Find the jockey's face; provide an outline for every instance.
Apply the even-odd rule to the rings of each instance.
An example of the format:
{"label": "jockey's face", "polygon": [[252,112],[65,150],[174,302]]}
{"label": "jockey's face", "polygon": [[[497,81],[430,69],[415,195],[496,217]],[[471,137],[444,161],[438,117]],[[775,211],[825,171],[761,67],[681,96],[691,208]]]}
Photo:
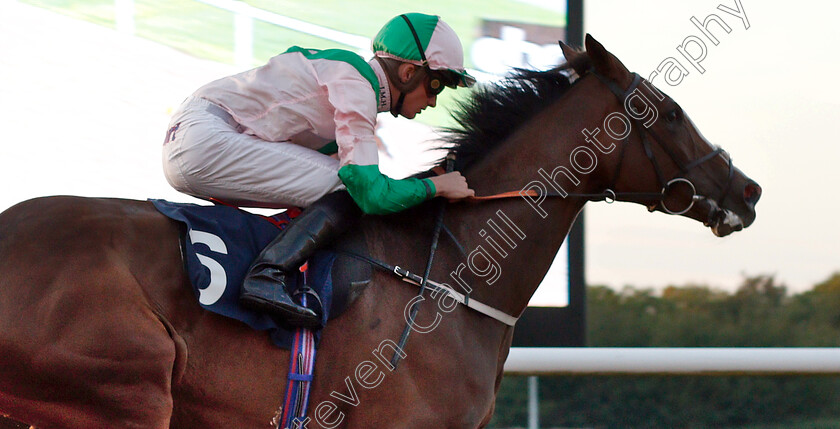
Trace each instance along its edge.
{"label": "jockey's face", "polygon": [[[435,107],[437,95],[428,89],[430,77],[423,72],[418,66],[407,63],[402,63],[398,70],[399,78],[404,84],[416,77],[416,73],[423,73],[423,80],[417,84],[413,90],[406,92],[402,107],[398,113],[409,119],[413,119],[418,114],[427,107]],[[395,86],[391,84],[392,94],[392,106],[396,104],[399,97],[399,93]]]}
{"label": "jockey's face", "polygon": [[424,109],[427,107],[436,107],[436,95],[429,95],[425,84],[421,84],[411,91],[406,94],[405,99],[400,114],[408,119],[412,119]]}

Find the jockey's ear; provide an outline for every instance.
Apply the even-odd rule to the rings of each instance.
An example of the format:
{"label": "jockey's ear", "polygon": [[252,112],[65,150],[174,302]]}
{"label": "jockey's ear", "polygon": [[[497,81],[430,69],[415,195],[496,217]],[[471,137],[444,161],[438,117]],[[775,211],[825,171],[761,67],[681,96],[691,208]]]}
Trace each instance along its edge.
{"label": "jockey's ear", "polygon": [[414,77],[417,72],[418,67],[410,63],[404,62],[399,65],[398,70],[398,78],[400,79],[400,83],[405,84],[411,81]]}
{"label": "jockey's ear", "polygon": [[617,82],[623,86],[630,85],[624,80],[630,80],[630,72],[616,57],[605,49],[603,45],[596,40],[590,34],[586,34],[585,41],[586,51],[596,72]]}

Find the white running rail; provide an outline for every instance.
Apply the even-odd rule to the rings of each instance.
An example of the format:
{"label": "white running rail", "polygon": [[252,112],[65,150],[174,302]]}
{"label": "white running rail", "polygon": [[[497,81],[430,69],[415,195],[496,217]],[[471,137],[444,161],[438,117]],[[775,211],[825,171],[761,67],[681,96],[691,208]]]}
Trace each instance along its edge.
{"label": "white running rail", "polygon": [[840,375],[840,348],[597,348],[583,347],[579,348],[512,348],[504,367],[505,373],[511,375],[710,375],[714,376],[731,375]]}
{"label": "white running rail", "polygon": [[[261,21],[317,37],[333,41],[356,49],[358,53],[364,57],[372,55],[370,51],[371,39],[317,25],[274,13],[257,8],[238,0],[194,0],[201,3],[232,12],[234,16],[234,61],[237,66],[243,68],[251,68],[253,60],[253,20]],[[116,26],[119,31],[131,34],[135,31],[134,16],[135,6],[133,0],[115,0],[116,20]]]}

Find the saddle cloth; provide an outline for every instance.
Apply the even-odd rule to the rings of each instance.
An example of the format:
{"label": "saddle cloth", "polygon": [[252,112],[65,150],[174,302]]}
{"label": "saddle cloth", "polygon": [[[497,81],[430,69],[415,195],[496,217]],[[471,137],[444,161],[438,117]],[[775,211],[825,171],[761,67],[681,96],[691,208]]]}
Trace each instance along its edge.
{"label": "saddle cloth", "polygon": [[[183,256],[186,270],[196,297],[203,308],[218,314],[241,321],[256,330],[267,331],[273,343],[282,348],[291,349],[295,329],[286,327],[269,316],[241,307],[238,301],[240,288],[250,265],[264,247],[275,238],[291,219],[283,212],[266,218],[236,208],[222,205],[206,206],[152,199],[154,206],[164,215],[183,224],[185,228],[182,238]],[[337,314],[343,311],[361,291],[370,279],[370,268],[360,270],[358,262],[332,251],[325,250],[316,253],[309,261],[307,284],[319,295],[323,309],[322,326],[326,324],[332,311]],[[334,297],[334,272],[341,280],[342,287]],[[291,293],[297,288],[297,284],[288,284]],[[316,344],[320,337],[320,329],[316,334]],[[299,275],[296,283],[302,283]],[[337,307],[333,303],[335,298],[338,303]],[[336,264],[337,259],[344,262]]]}

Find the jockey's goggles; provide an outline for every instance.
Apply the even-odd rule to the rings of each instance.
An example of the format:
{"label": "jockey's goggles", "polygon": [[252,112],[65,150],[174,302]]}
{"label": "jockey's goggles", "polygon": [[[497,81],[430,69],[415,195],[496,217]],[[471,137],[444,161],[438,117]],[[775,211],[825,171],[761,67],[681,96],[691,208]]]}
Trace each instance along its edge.
{"label": "jockey's goggles", "polygon": [[446,86],[444,82],[444,76],[441,72],[437,72],[429,69],[427,70],[428,76],[425,81],[426,85],[426,92],[429,97],[436,96],[441,93]]}

